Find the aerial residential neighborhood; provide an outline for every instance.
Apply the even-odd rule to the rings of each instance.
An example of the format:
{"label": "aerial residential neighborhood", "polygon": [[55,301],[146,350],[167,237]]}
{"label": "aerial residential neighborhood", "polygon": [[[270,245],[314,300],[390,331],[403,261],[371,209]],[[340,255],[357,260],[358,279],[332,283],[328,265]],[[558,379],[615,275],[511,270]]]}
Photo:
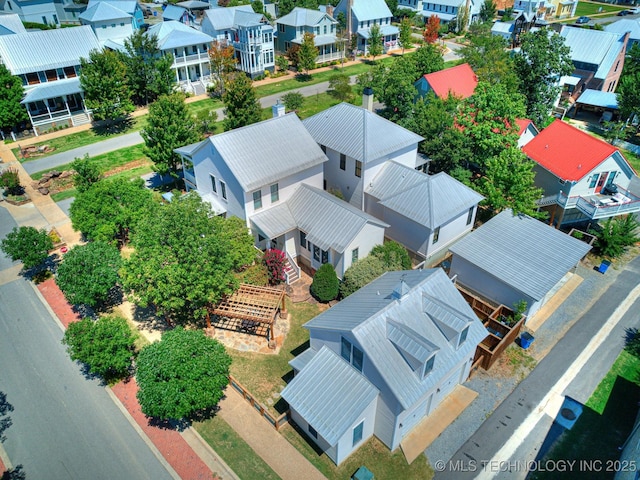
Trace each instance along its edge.
{"label": "aerial residential neighborhood", "polygon": [[0,471],[3,479],[288,479],[638,478],[640,467],[640,131],[640,11],[629,4],[576,2],[408,0],[260,1],[0,0],[0,251]]}

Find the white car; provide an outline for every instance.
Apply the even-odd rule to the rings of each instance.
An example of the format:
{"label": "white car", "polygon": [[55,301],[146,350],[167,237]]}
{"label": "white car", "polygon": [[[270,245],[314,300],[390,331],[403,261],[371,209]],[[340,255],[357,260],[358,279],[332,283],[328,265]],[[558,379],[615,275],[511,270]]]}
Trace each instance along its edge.
{"label": "white car", "polygon": [[636,14],[640,14],[640,7],[635,7],[637,8],[632,8],[627,10],[629,13],[634,15]]}

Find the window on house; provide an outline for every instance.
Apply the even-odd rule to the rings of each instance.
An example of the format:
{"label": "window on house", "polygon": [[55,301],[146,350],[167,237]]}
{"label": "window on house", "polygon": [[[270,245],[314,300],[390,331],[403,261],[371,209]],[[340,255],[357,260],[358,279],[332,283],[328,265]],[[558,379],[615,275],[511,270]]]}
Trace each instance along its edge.
{"label": "window on house", "polygon": [[58,79],[57,74],[55,70],[49,70],[45,71],[45,74],[48,82],[55,81]]}
{"label": "window on house", "polygon": [[262,208],[262,201],[261,190],[256,190],[258,191],[253,192],[253,198],[254,210],[258,210],[258,209]]}
{"label": "window on house", "polygon": [[341,356],[357,369],[358,371],[362,372],[363,366],[363,353],[360,349],[353,345],[350,341],[343,337],[341,337]]}
{"label": "window on house", "polygon": [[326,35],[327,33],[327,25],[324,25],[323,28],[323,34]]}
{"label": "window on house", "polygon": [[30,85],[40,83],[39,78],[37,73],[27,73],[26,75],[27,83]]}
{"label": "window on house", "polygon": [[272,204],[278,201],[279,199],[279,188],[277,183],[270,186],[271,200]]}
{"label": "window on house", "polygon": [[308,431],[311,436],[317,439],[317,437],[318,435],[316,430],[310,425],[308,425]]}
{"label": "window on house", "polygon": [[[42,23],[45,25],[47,25],[47,21],[46,16],[42,16],[41,19],[42,17]],[[102,27],[105,28],[105,26]]]}
{"label": "window on house", "polygon": [[439,239],[440,227],[438,227],[434,230],[433,239],[432,243],[435,244],[437,243]]}
{"label": "window on house", "polygon": [[321,250],[321,263],[324,264],[329,262],[329,252],[324,250]]}
{"label": "window on house", "polygon": [[117,27],[116,26],[115,22],[114,24],[111,24],[112,29],[113,28]]}
{"label": "window on house", "polygon": [[363,435],[363,431],[364,421],[359,424],[353,429],[353,441],[352,445],[355,446],[362,440]]}
{"label": "window on house", "polygon": [[359,254],[359,248],[356,248],[352,250],[352,264],[356,262],[358,260]]}
{"label": "window on house", "polygon": [[212,192],[217,193],[216,181],[215,176],[210,174],[210,176]]}
{"label": "window on house", "polygon": [[620,61],[619,59],[616,63],[614,70],[614,72],[617,72],[620,62]]}
{"label": "window on house", "polygon": [[66,77],[69,78],[76,77],[77,75],[74,67],[72,66],[70,67],[64,67],[63,69]]}
{"label": "window on house", "polygon": [[258,242],[262,242],[262,241],[266,240],[266,237],[265,237],[260,234],[258,234]]}
{"label": "window on house", "polygon": [[362,173],[362,162],[357,160],[356,159],[355,166],[355,176],[359,178],[361,177]]}
{"label": "window on house", "polygon": [[423,372],[423,378],[427,376],[433,369],[434,364],[435,360],[435,355],[434,355],[429,358],[425,364]]}
{"label": "window on house", "polygon": [[340,169],[344,171],[345,169],[346,171],[346,155],[341,153],[340,156]]}
{"label": "window on house", "polygon": [[226,184],[224,182],[220,181],[221,194],[223,199],[227,200]]}
{"label": "window on house", "polygon": [[592,174],[591,180],[589,186],[589,188],[595,188],[599,176],[598,174],[594,174],[593,176]]}
{"label": "window on house", "polygon": [[12,6],[10,2],[7,2],[8,7],[11,11],[12,10]]}
{"label": "window on house", "polygon": [[459,342],[458,343],[458,347],[460,347],[466,340],[468,335],[469,327],[466,327],[460,334]]}
{"label": "window on house", "polygon": [[299,242],[301,247],[307,249],[307,246],[306,233],[302,231],[300,231],[299,234],[300,235]]}
{"label": "window on house", "polygon": [[314,245],[313,248],[313,256],[315,261],[318,262],[320,261],[320,249],[318,246]]}
{"label": "window on house", "polygon": [[467,218],[466,225],[470,225],[473,219],[474,207],[470,207]]}

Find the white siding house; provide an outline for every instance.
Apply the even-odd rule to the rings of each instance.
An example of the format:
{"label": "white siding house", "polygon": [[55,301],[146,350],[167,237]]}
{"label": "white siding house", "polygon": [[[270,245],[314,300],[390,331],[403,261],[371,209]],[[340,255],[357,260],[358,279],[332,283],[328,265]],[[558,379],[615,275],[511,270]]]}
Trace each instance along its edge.
{"label": "white siding house", "polygon": [[399,32],[398,27],[392,25],[392,14],[384,0],[341,0],[334,11],[334,15],[343,14],[348,18],[347,9],[350,1],[351,6],[351,25],[349,31],[358,36],[357,45],[358,51],[367,55],[369,48],[370,29],[374,25],[378,25],[382,37],[383,49],[385,53],[399,48],[398,38]]}

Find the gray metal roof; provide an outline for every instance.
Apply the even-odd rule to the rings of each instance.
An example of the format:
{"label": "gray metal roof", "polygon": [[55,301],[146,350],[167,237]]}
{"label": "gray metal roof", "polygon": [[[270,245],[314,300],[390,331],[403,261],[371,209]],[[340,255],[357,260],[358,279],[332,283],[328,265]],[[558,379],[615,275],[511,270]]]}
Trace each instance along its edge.
{"label": "gray metal roof", "polygon": [[324,145],[332,149],[363,162],[372,161],[417,143],[424,138],[363,108],[345,103],[341,103],[304,120],[304,125],[318,144]]}
{"label": "gray metal roof", "polygon": [[313,348],[309,348],[288,362],[288,363],[292,368],[298,371],[302,370],[317,353],[317,351],[312,349]]}
{"label": "gray metal roof", "polygon": [[387,224],[328,193],[305,184],[301,184],[286,202],[253,215],[250,220],[264,233],[270,238],[274,238],[296,228],[305,232],[309,241],[324,250],[332,249],[342,254],[345,250],[366,224],[371,223],[386,228]]}
{"label": "gray metal roof", "polygon": [[179,21],[182,17],[183,14],[187,11],[186,8],[181,7],[176,5],[168,4],[162,13],[163,19],[168,20],[172,20]]}
{"label": "gray metal roof", "polygon": [[314,26],[321,22],[326,15],[333,23],[337,23],[333,18],[324,12],[300,7],[295,7],[290,13],[277,19],[277,24],[282,24],[290,26]]}
{"label": "gray metal roof", "polygon": [[227,30],[232,28],[235,24],[235,18],[236,12],[246,12],[255,13],[250,5],[243,5],[235,7],[215,8],[206,10],[203,12],[215,30]]}
{"label": "gray metal roof", "polygon": [[99,2],[94,4],[82,13],[79,17],[80,20],[84,20],[88,22],[94,22],[117,19],[131,18],[132,15],[117,7],[110,3],[104,2]]}
{"label": "gray metal roof", "polygon": [[325,162],[327,158],[294,112],[283,116],[267,120],[213,136],[207,140],[219,153],[244,190],[248,192]]}
{"label": "gray metal roof", "polygon": [[210,7],[210,3],[197,0],[188,0],[180,2],[176,3],[179,7],[183,7],[187,9],[207,9]]}
{"label": "gray metal roof", "polygon": [[479,203],[484,197],[470,188],[443,172],[430,176],[395,162],[389,161],[381,170],[367,188],[365,192],[378,199],[380,204],[432,230]]}
{"label": "gray metal roof", "polygon": [[617,21],[610,24],[604,26],[604,30],[608,32],[620,34],[625,34],[626,32],[630,32],[630,39],[636,40],[640,40],[640,21],[637,19],[622,19]]}
{"label": "gray metal roof", "polygon": [[87,8],[90,8],[96,4],[101,3],[107,3],[114,7],[132,15],[134,14],[138,5],[136,0],[89,0]]}
{"label": "gray metal roof", "polygon": [[26,30],[20,18],[17,14],[0,14],[0,26],[4,27],[8,30],[14,34],[21,33],[26,33]]}
{"label": "gray metal roof", "polygon": [[42,100],[59,97],[63,95],[70,95],[76,93],[80,93],[82,90],[79,77],[67,79],[39,84],[32,89],[26,92],[25,98],[20,103],[25,104]]}
{"label": "gray metal roof", "polygon": [[359,418],[365,409],[380,393],[364,376],[338,355],[326,347],[322,347],[303,369],[293,379],[281,393],[282,398],[308,422],[330,445],[334,445]]}
{"label": "gray metal roof", "polygon": [[91,50],[101,48],[91,26],[80,26],[78,27],[57,29],[31,32],[0,36],[0,57],[13,75],[17,75],[46,70],[80,65],[80,58],[88,58]]}
{"label": "gray metal roof", "polygon": [[618,55],[623,47],[624,34],[566,26],[561,30],[560,35],[564,37],[566,45],[570,46],[571,52],[571,57],[574,62],[580,62],[590,64],[597,65],[598,69],[595,75],[596,78],[604,78],[608,73],[612,67],[615,59]]}
{"label": "gray metal roof", "polygon": [[384,0],[353,0],[352,7],[352,11],[359,21],[364,21],[385,18],[392,18],[392,13]]}
{"label": "gray metal roof", "polygon": [[575,103],[579,103],[613,109],[618,109],[618,105],[616,93],[612,92],[606,92],[590,89],[585,89]]}
{"label": "gray metal roof", "polygon": [[[391,35],[399,33],[399,28],[393,25],[381,25],[380,28],[380,34],[383,36]],[[366,39],[369,39],[371,31],[370,27],[363,29],[359,29],[358,32],[359,35]]]}
{"label": "gray metal roof", "polygon": [[468,261],[511,287],[536,300],[542,299],[562,278],[591,249],[589,245],[539,221],[525,215],[513,215],[511,210],[505,210],[480,227],[451,246],[450,251]]}
{"label": "gray metal roof", "polygon": [[[470,355],[488,333],[442,269],[431,269],[394,272],[388,272],[305,324],[313,336],[314,329],[350,332],[355,338],[365,354],[365,362],[371,362],[385,383],[404,408],[408,408],[452,372],[456,366]],[[405,326],[425,341],[437,348],[433,370],[423,379],[388,337],[387,330],[390,321]],[[449,313],[458,312],[460,324],[469,325],[468,339],[458,348],[444,336],[434,319],[446,323],[447,317],[430,303],[422,301],[425,295],[438,299],[450,306]],[[410,290],[399,300],[392,293],[400,280],[404,280]],[[451,328],[458,328],[457,324]]]}
{"label": "gray metal roof", "polygon": [[214,38],[204,33],[182,23],[174,20],[169,20],[154,24],[145,34],[151,36],[156,35],[158,39],[158,45],[161,50],[167,50],[201,44],[209,44]]}
{"label": "gray metal roof", "polygon": [[197,142],[174,149],[174,152],[180,155],[185,155],[191,157],[195,151],[204,146],[208,144],[208,140],[205,140]]}

